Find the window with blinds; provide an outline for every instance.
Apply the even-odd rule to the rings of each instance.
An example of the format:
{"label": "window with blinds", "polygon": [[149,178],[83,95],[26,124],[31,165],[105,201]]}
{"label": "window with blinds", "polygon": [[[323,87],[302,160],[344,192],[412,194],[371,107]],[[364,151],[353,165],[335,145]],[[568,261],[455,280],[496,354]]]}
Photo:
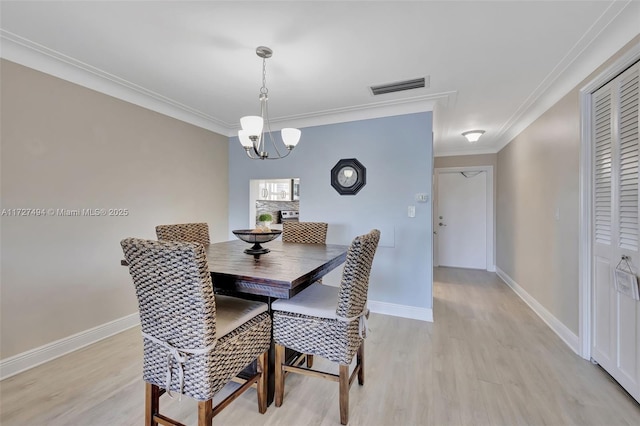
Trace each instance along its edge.
{"label": "window with blinds", "polygon": [[611,91],[609,87],[604,87],[594,94],[593,120],[595,141],[594,170],[594,236],[595,242],[603,244],[611,244],[612,191],[612,155],[611,132]]}
{"label": "window with blinds", "polygon": [[619,133],[620,137],[619,154],[619,242],[620,248],[638,250],[638,173],[639,149],[638,145],[639,139],[638,123],[639,87],[639,78],[638,67],[635,71],[624,77],[620,83],[619,114]]}

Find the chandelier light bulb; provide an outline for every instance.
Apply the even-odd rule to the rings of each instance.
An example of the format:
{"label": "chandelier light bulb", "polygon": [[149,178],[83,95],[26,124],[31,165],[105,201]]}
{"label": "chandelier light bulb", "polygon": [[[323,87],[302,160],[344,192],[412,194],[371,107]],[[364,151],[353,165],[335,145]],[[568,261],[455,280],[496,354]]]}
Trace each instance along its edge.
{"label": "chandelier light bulb", "polygon": [[298,143],[300,139],[301,135],[301,130],[294,128],[283,128],[281,131],[281,135],[285,146],[294,148]]}
{"label": "chandelier light bulb", "polygon": [[261,134],[264,126],[264,121],[262,117],[258,116],[246,116],[242,117],[240,121],[242,129],[248,133],[248,136],[257,136]]}
{"label": "chandelier light bulb", "polygon": [[249,132],[245,130],[239,130],[238,133],[238,137],[240,142],[245,149],[250,149],[253,147],[253,143],[250,138]]}

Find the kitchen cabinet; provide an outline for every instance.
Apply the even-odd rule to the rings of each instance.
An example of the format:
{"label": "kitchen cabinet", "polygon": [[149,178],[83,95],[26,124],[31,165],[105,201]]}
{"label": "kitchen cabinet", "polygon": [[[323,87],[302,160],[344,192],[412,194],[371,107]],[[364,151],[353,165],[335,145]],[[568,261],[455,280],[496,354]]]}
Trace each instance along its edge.
{"label": "kitchen cabinet", "polygon": [[291,201],[297,199],[299,185],[295,185],[295,183],[298,179],[267,179],[263,180],[258,180],[258,200],[283,201]]}

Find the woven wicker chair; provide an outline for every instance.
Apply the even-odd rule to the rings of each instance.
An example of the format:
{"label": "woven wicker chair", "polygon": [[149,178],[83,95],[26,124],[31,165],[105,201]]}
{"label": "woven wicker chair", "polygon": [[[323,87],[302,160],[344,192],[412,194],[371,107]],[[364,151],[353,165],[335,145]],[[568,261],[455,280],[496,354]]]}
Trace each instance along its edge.
{"label": "woven wicker chair", "polygon": [[297,222],[283,221],[282,242],[303,243],[326,244],[326,239],[328,224],[323,222]]}
{"label": "woven wicker chair", "polygon": [[[283,221],[282,242],[316,244],[326,244],[326,239],[328,224],[324,222],[297,222]],[[306,359],[307,367],[311,368],[313,365],[313,354],[306,354]],[[320,279],[315,282],[322,284],[322,279]]]}
{"label": "woven wicker chair", "polygon": [[[373,230],[369,233],[355,238],[348,251],[340,287],[313,284],[290,299],[281,299],[272,303],[273,319],[273,336],[275,343],[275,378],[276,382],[275,401],[277,407],[283,403],[285,372],[291,372],[305,374],[339,382],[340,404],[340,419],[342,424],[348,424],[349,389],[356,373],[360,385],[364,385],[364,339],[366,335],[366,319],[368,312],[366,305],[370,271],[381,233],[377,230]],[[284,357],[285,347],[299,352],[321,356],[339,364],[339,374],[335,375],[300,367],[297,359],[286,365]],[[349,365],[357,352],[357,362],[353,373],[349,376]]]}
{"label": "woven wicker chair", "polygon": [[[145,425],[180,425],[176,421],[160,414],[160,396],[164,393],[178,392],[198,400],[198,426],[211,425],[213,417],[241,393],[256,383],[259,413],[265,413],[267,406],[267,355],[271,339],[271,321],[266,304],[220,295],[214,296],[212,282],[203,245],[195,243],[156,241],[127,238],[121,242],[137,294],[144,347],[143,379],[146,383]],[[215,407],[211,404],[213,396],[242,370],[257,358],[258,372],[250,378],[236,391]]]}
{"label": "woven wicker chair", "polygon": [[205,245],[210,244],[209,228],[207,223],[188,223],[184,224],[178,224],[160,225],[156,226],[156,233],[158,240],[169,241],[196,242]]}

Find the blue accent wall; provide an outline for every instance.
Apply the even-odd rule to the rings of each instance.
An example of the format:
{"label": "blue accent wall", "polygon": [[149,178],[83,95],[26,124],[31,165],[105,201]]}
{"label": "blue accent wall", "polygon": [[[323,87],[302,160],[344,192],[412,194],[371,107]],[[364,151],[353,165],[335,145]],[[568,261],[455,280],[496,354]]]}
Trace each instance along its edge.
{"label": "blue accent wall", "polygon": [[[299,145],[286,159],[257,161],[249,159],[235,137],[229,138],[229,238],[234,239],[231,229],[244,229],[249,227],[249,183],[251,179],[274,178],[300,178],[300,221],[323,221],[329,223],[327,243],[348,245],[354,237],[375,228],[381,231],[381,240],[374,262],[370,283],[369,300],[428,309],[432,308],[432,176],[433,169],[432,112],[405,115],[303,128]],[[340,196],[330,184],[330,170],[342,158],[357,158],[366,168],[366,186],[353,196]],[[329,283],[337,284],[340,280],[341,268],[327,277]],[[417,203],[415,197],[417,193],[428,193],[429,202]],[[407,212],[410,204],[416,207],[415,218],[409,218]]]}

